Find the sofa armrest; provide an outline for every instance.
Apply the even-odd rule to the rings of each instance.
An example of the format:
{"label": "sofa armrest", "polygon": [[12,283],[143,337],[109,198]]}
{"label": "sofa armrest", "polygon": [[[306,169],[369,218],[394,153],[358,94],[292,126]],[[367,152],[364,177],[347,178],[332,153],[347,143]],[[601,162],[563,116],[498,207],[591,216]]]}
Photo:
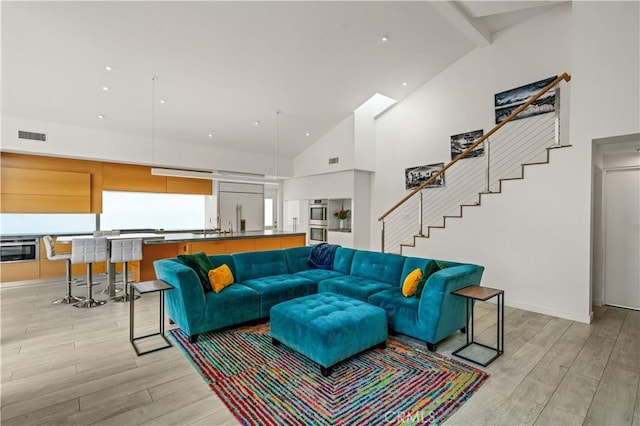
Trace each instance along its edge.
{"label": "sofa armrest", "polygon": [[177,323],[182,329],[188,333],[194,324],[199,323],[204,315],[206,302],[205,295],[198,277],[194,270],[173,259],[162,259],[154,262],[154,267],[157,278],[163,280],[172,285],[175,289],[169,290],[165,293],[165,301],[169,315],[173,321]]}
{"label": "sofa armrest", "polygon": [[479,285],[485,268],[480,265],[465,264],[444,269],[433,274],[428,280],[420,299],[418,316],[420,323],[433,332],[431,343],[436,343],[443,338],[465,326],[466,318],[466,307],[464,298],[451,294],[454,291],[472,285]]}

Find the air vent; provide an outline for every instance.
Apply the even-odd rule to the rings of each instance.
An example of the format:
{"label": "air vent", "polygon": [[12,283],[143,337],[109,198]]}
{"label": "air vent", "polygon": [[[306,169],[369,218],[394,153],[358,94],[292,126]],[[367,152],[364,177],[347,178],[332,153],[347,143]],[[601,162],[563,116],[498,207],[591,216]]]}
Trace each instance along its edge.
{"label": "air vent", "polygon": [[339,157],[332,157],[334,158],[329,158],[328,163],[331,164],[337,164],[339,161]]}
{"label": "air vent", "polygon": [[39,133],[26,131],[18,130],[18,139],[26,140],[30,140],[46,142],[47,141],[47,137],[46,133]]}

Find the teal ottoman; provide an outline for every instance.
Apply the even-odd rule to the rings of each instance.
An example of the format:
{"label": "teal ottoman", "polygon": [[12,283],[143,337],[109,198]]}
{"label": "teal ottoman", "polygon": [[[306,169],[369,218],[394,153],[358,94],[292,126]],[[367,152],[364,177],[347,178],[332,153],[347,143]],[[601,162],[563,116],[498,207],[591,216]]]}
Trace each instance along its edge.
{"label": "teal ottoman", "polygon": [[323,376],[330,375],[332,366],[352,356],[375,346],[386,347],[387,331],[387,319],[385,310],[361,301],[334,293],[319,293],[282,302],[272,307],[270,313],[270,331],[273,343],[277,345],[281,343],[304,355],[320,365]]}

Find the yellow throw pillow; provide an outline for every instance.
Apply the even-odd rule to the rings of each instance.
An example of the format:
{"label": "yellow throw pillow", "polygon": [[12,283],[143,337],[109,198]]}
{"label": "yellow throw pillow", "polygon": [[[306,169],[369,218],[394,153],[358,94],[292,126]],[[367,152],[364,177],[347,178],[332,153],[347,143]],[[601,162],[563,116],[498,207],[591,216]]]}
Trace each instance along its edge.
{"label": "yellow throw pillow", "polygon": [[232,273],[229,267],[225,263],[219,267],[214,269],[209,270],[208,275],[211,287],[214,292],[218,293],[228,286],[234,282],[234,278]]}
{"label": "yellow throw pillow", "polygon": [[410,297],[414,295],[416,291],[417,286],[422,277],[422,272],[420,268],[417,268],[407,275],[402,286],[402,294],[406,297]]}

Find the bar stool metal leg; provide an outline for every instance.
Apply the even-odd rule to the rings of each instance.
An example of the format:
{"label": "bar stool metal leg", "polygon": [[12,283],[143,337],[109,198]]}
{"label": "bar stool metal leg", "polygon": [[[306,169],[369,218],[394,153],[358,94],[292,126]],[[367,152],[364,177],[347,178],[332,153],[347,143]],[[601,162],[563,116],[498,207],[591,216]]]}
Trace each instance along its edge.
{"label": "bar stool metal leg", "polygon": [[103,305],[107,302],[103,300],[94,300],[92,297],[92,264],[87,262],[87,296],[86,300],[84,300],[78,303],[74,304],[75,307],[80,308],[91,308]]}
{"label": "bar stool metal leg", "polygon": [[71,304],[79,302],[85,299],[82,297],[72,296],[71,291],[72,285],[71,260],[67,258],[66,263],[66,277],[67,291],[66,296],[60,299],[53,301],[52,304]]}
{"label": "bar stool metal leg", "polygon": [[137,299],[141,297],[129,291],[128,268],[128,262],[124,261],[123,264],[123,294],[119,296],[112,297],[111,300],[115,302],[125,302],[129,301],[133,298]]}

